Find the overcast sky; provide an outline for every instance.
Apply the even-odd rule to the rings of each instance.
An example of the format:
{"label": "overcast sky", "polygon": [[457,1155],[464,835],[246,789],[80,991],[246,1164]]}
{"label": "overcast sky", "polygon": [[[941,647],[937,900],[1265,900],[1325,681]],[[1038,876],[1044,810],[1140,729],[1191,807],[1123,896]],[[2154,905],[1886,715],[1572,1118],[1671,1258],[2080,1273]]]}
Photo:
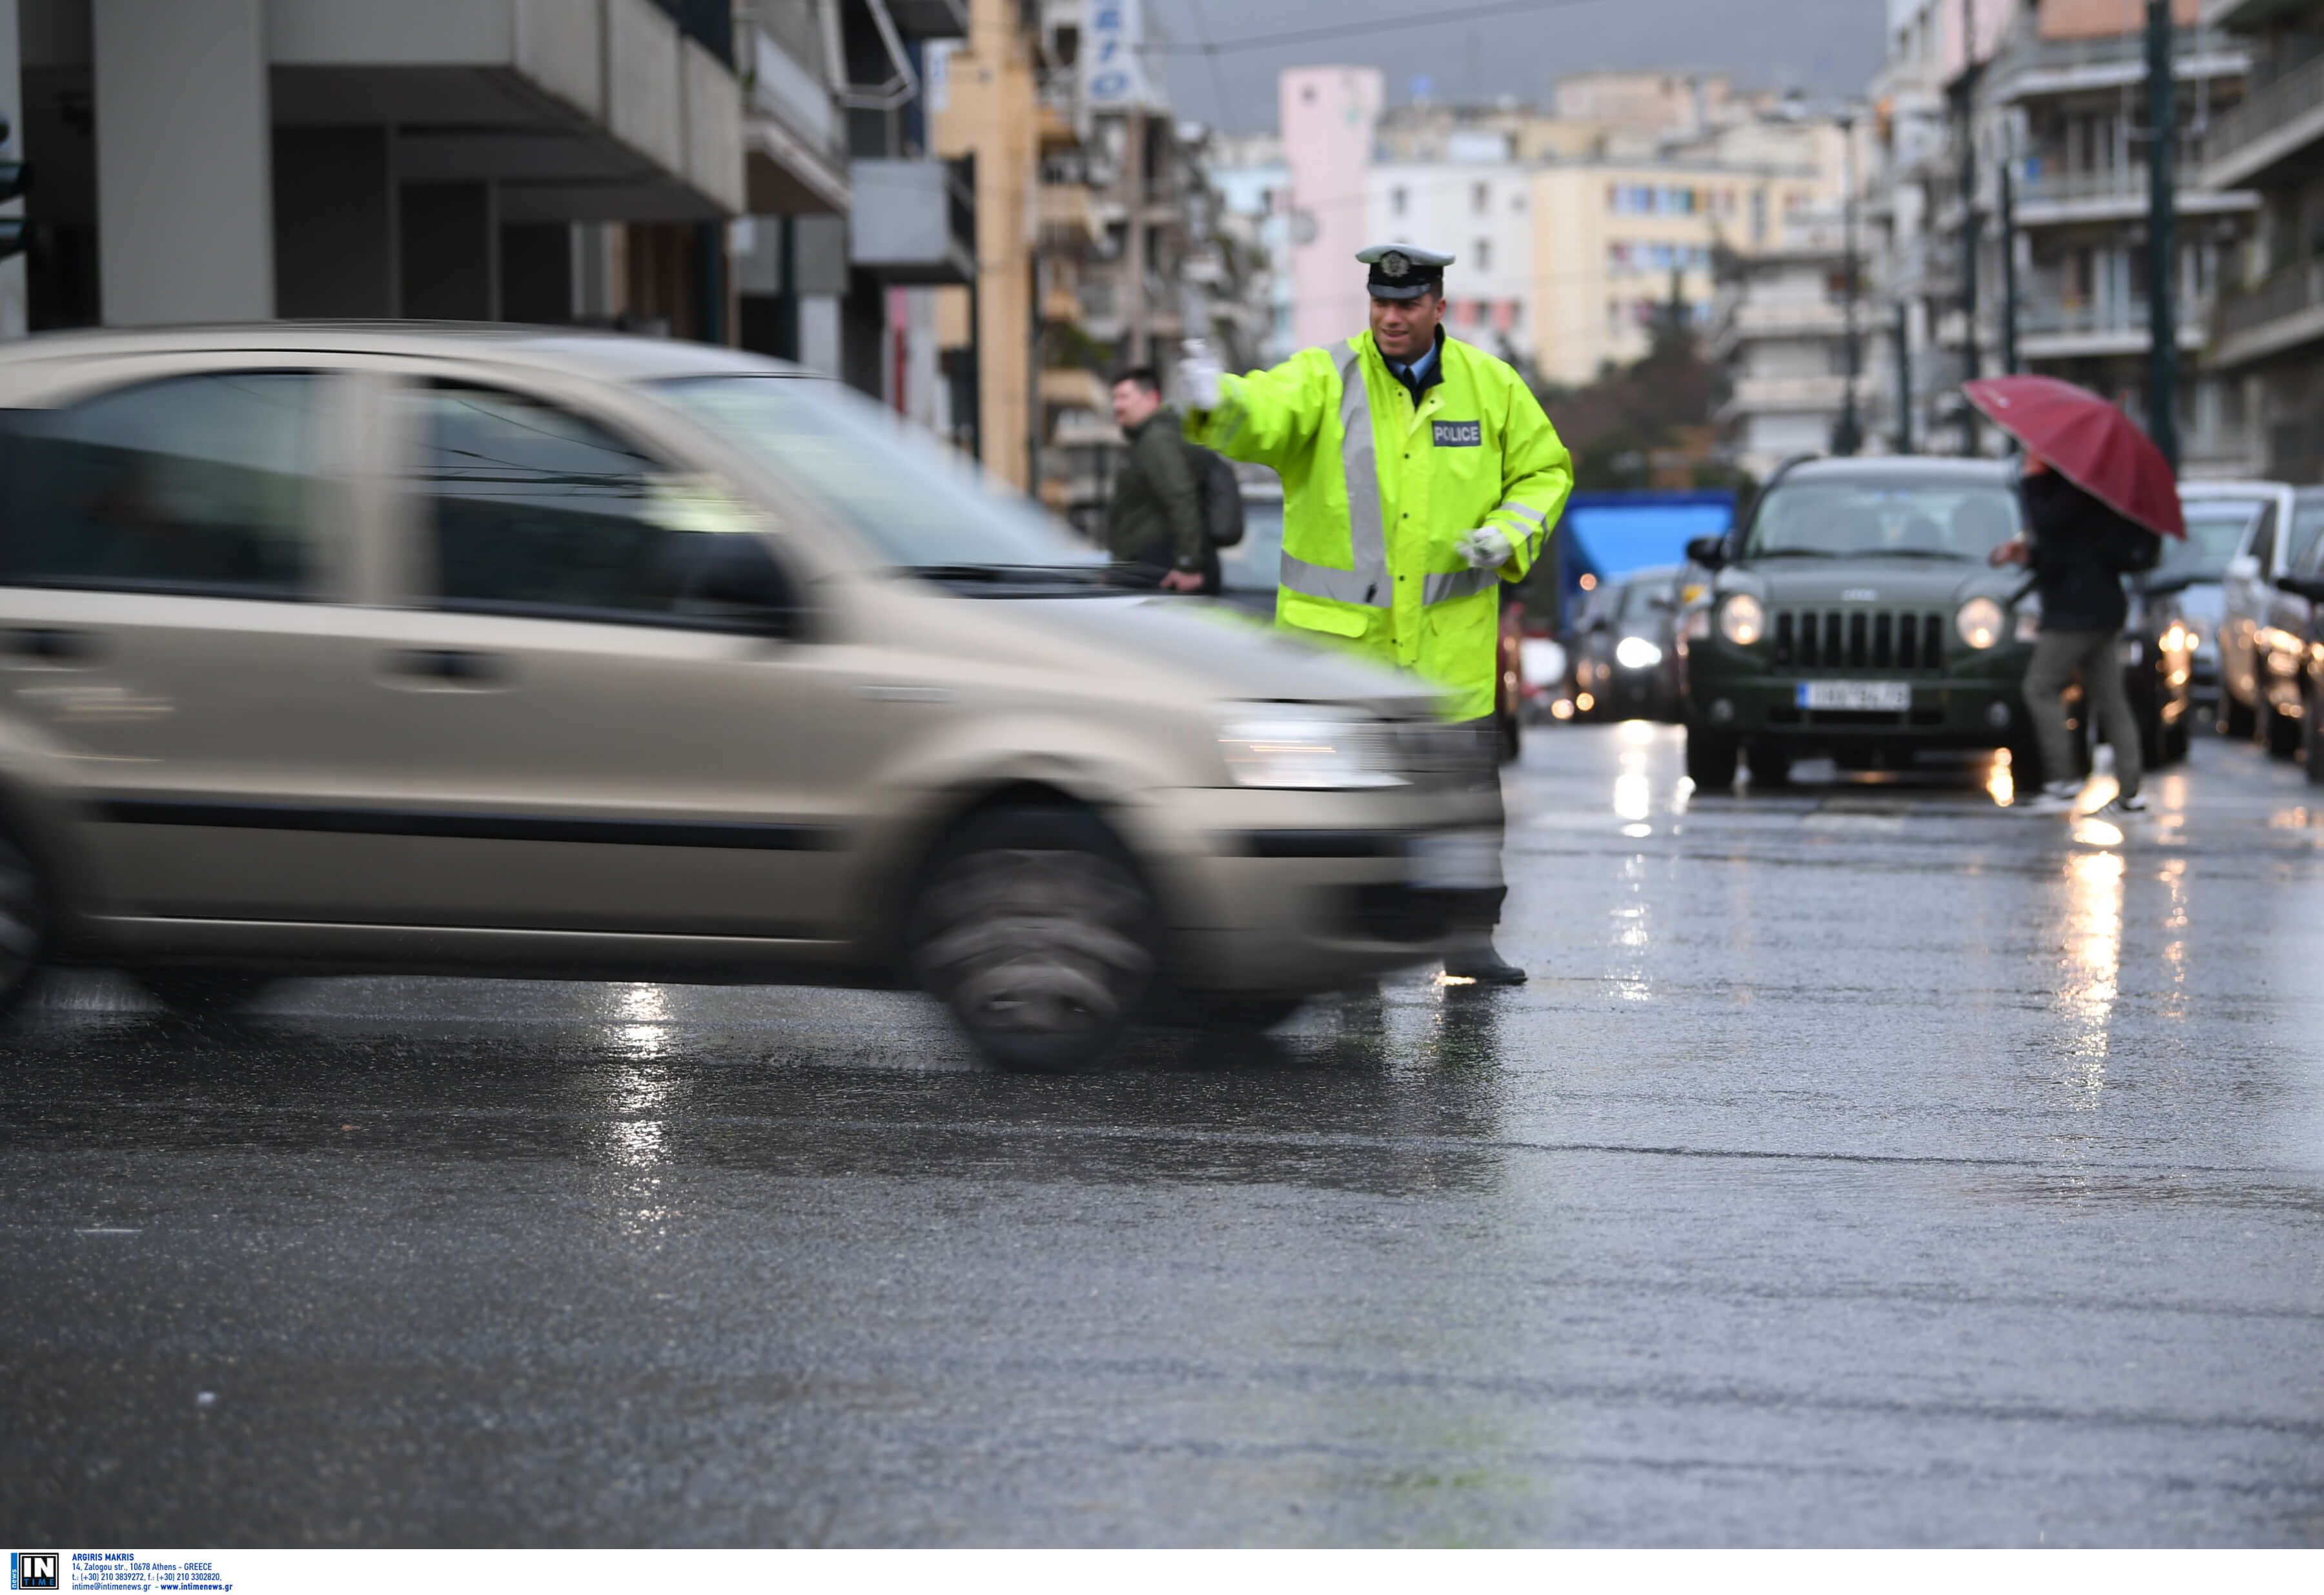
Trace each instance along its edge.
{"label": "overcast sky", "polygon": [[[1415,77],[1430,78],[1435,98],[1456,100],[1511,95],[1545,101],[1549,83],[1564,75],[1602,68],[1697,69],[1728,73],[1744,87],[1803,90],[1817,97],[1860,92],[1879,60],[1886,0],[1543,0],[1538,11],[1475,21],[1432,21],[1427,26],[1202,55],[1157,55],[1161,78],[1179,115],[1238,132],[1274,127],[1277,77],[1287,66],[1358,63],[1384,70],[1390,106],[1407,102]],[[1146,0],[1150,31],[1175,44],[1217,43],[1298,29],[1344,25],[1466,9],[1470,0]]]}

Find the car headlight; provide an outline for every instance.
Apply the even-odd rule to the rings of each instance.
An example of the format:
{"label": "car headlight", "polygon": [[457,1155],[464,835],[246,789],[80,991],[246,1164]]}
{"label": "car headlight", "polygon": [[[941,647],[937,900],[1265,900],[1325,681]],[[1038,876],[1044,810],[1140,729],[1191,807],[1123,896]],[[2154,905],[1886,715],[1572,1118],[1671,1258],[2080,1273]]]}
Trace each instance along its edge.
{"label": "car headlight", "polygon": [[1659,664],[1663,657],[1663,649],[1646,638],[1633,635],[1622,638],[1615,651],[1616,662],[1626,669],[1646,669]]}
{"label": "car headlight", "polygon": [[1757,643],[1764,634],[1764,608],[1757,598],[1748,594],[1736,594],[1729,596],[1720,609],[1718,622],[1722,637],[1738,647],[1749,647]]}
{"label": "car headlight", "polygon": [[1386,722],[1351,711],[1309,704],[1238,703],[1214,705],[1221,751],[1233,780],[1245,787],[1320,790],[1373,788],[1407,784],[1391,767],[1396,759],[1392,733]]}
{"label": "car headlight", "polygon": [[1976,597],[1962,604],[1956,614],[1955,629],[1961,641],[1974,650],[1990,649],[2003,640],[2006,628],[2006,617],[2000,604],[1989,597]]}

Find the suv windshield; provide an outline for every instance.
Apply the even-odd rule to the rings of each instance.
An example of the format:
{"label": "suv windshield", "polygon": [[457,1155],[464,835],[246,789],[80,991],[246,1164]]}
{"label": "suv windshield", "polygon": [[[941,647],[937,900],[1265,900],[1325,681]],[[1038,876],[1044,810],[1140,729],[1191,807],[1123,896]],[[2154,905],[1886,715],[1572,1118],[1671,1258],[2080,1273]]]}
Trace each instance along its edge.
{"label": "suv windshield", "polygon": [[657,392],[778,471],[784,479],[894,566],[944,576],[973,570],[1102,572],[1106,559],[1017,497],[988,490],[969,466],[887,410],[833,381],[771,374],[683,379],[657,383]]}
{"label": "suv windshield", "polygon": [[1656,571],[1636,576],[1624,586],[1618,620],[1628,625],[1652,625],[1657,614],[1657,601],[1669,599],[1672,577],[1669,573]]}
{"label": "suv windshield", "polygon": [[1877,482],[1790,481],[1771,488],[1756,515],[1744,553],[1745,558],[1907,557],[1982,562],[1990,550],[2017,535],[2020,518],[2014,494],[2004,484],[1906,479]]}
{"label": "suv windshield", "polygon": [[2188,499],[2182,504],[2187,533],[2185,539],[2164,538],[2162,558],[2153,574],[2156,578],[2170,576],[2208,581],[2221,580],[2246,530],[2265,506],[2258,500]]}

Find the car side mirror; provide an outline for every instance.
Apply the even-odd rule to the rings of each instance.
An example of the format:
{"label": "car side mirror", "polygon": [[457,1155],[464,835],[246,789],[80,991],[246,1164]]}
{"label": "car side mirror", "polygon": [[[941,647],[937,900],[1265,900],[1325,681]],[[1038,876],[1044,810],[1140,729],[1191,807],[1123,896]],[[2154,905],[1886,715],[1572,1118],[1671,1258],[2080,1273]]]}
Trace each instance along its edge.
{"label": "car side mirror", "polygon": [[2311,603],[2324,603],[2324,577],[2286,575],[2277,578],[2274,584],[2278,590],[2304,599]]}
{"label": "car side mirror", "polygon": [[1699,537],[1690,540],[1685,547],[1686,557],[1692,562],[1714,570],[1720,568],[1727,563],[1726,539],[1723,535]]}

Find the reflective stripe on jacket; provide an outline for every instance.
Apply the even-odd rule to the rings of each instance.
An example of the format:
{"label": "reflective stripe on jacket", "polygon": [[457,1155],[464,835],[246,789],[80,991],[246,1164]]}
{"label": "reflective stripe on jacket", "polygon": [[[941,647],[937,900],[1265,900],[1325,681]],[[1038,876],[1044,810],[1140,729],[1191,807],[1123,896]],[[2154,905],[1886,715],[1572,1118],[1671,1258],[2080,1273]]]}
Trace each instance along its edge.
{"label": "reflective stripe on jacket", "polygon": [[[1507,364],[1448,337],[1440,346],[1443,374],[1417,404],[1388,371],[1369,331],[1342,345],[1304,351],[1274,370],[1224,379],[1221,407],[1187,416],[1186,436],[1233,458],[1273,466],[1285,483],[1285,531],[1277,613],[1278,624],[1337,639],[1363,653],[1414,670],[1452,692],[1456,719],[1492,714],[1498,669],[1499,582],[1521,580],[1539,555],[1572,486],[1571,457],[1528,388]],[[1489,525],[1507,534],[1514,552],[1498,570],[1471,571],[1454,549],[1463,533]]]}

